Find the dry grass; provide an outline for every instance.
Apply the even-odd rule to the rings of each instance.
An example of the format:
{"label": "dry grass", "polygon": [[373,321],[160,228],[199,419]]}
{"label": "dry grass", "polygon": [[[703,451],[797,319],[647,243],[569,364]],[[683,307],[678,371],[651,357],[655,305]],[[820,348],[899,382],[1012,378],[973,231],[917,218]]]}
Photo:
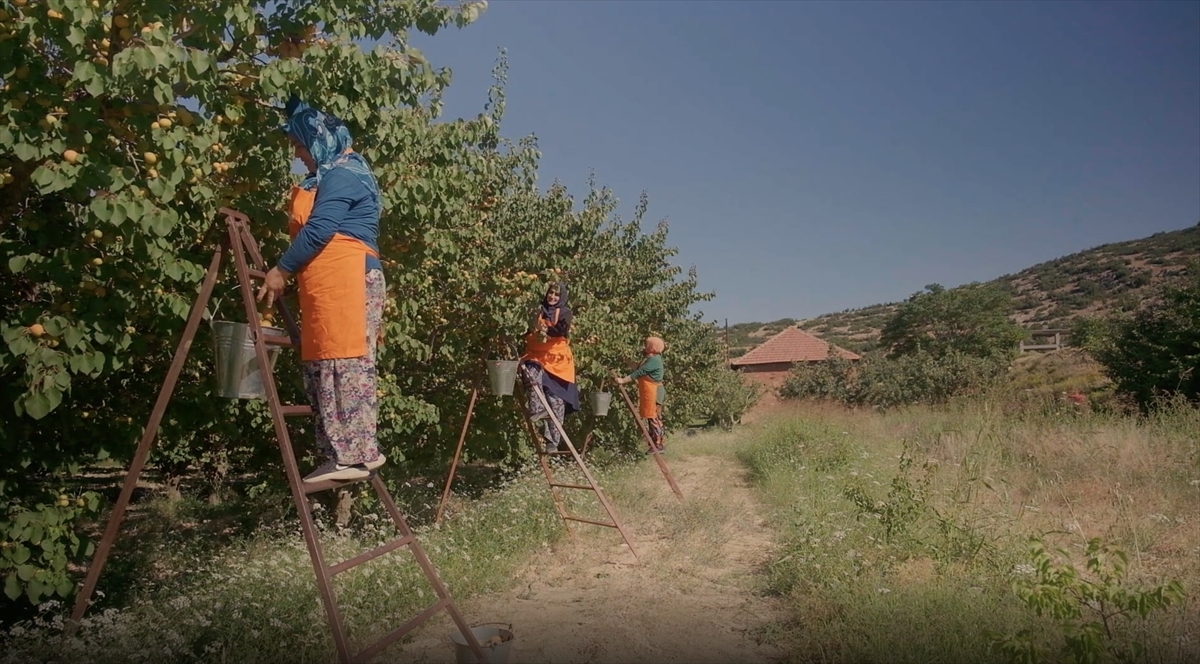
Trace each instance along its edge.
{"label": "dry grass", "polygon": [[[1177,579],[1188,589],[1200,587],[1200,412],[1183,406],[1143,420],[1067,410],[1018,414],[985,402],[948,409],[917,408],[885,413],[814,404],[794,404],[758,427],[743,454],[773,510],[774,521],[785,533],[786,551],[769,570],[770,588],[792,597],[797,623],[783,631],[791,641],[794,661],[1002,661],[988,649],[986,630],[1010,633],[1022,627],[1046,628],[1015,599],[1010,586],[1027,566],[1022,544],[1034,535],[1071,553],[1079,567],[1087,540],[1099,537],[1130,554],[1130,583],[1146,585]],[[1172,662],[1200,658],[1200,605],[1193,600],[1137,625],[1140,640],[1151,650],[1147,661]],[[870,517],[848,497],[847,488],[858,488],[878,505],[912,506],[914,517],[890,538],[882,527],[891,516]],[[927,493],[913,497],[888,492],[895,477],[920,494],[920,479],[929,474]],[[898,457],[907,449],[915,461],[907,474],[899,472]]]}

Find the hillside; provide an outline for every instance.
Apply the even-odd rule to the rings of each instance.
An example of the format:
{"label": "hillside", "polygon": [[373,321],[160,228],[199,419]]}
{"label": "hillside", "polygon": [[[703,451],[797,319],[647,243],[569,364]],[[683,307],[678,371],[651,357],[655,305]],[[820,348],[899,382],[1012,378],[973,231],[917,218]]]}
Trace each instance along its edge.
{"label": "hillside", "polygon": [[[1016,307],[1013,318],[1019,324],[1032,330],[1067,326],[1075,317],[1100,315],[1110,312],[1135,308],[1157,285],[1186,273],[1188,264],[1200,260],[1200,223],[1187,229],[1158,233],[1145,238],[1103,245],[1033,266],[1015,274],[1004,275],[990,282],[1008,290],[1014,295]],[[887,303],[823,315],[800,322],[799,326],[834,344],[859,352],[871,350],[876,344],[880,330],[895,310],[899,303]],[[741,323],[729,327],[730,357],[743,354],[766,338],[793,323],[793,319],[782,319],[771,323]]]}

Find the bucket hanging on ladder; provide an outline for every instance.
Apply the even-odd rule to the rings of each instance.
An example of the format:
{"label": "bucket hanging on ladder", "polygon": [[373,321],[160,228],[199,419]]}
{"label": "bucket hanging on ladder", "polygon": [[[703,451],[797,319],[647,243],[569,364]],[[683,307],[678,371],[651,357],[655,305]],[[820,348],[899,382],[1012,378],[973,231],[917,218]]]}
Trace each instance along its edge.
{"label": "bucket hanging on ladder", "polygon": [[590,402],[593,413],[596,417],[603,417],[607,415],[611,402],[611,393],[605,392],[592,392],[590,395]]}
{"label": "bucket hanging on ladder", "polygon": [[[216,369],[216,395],[227,399],[265,399],[266,395],[261,371],[258,364],[249,324],[231,321],[211,321]],[[270,369],[273,373],[281,347],[268,347]],[[286,335],[284,329],[264,326],[262,330],[266,334],[274,336]]]}
{"label": "bucket hanging on ladder", "polygon": [[486,364],[489,378],[489,386],[492,394],[504,396],[513,394],[517,374],[518,360],[487,360]]}

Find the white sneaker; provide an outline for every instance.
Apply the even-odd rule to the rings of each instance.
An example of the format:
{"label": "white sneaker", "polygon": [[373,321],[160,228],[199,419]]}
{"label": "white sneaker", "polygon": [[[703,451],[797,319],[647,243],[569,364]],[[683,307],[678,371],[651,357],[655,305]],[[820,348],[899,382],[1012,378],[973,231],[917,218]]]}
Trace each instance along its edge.
{"label": "white sneaker", "polygon": [[378,468],[385,464],[387,461],[386,457],[381,453],[378,458],[374,461],[366,462],[362,465],[369,471],[373,471]]}
{"label": "white sneaker", "polygon": [[323,464],[305,477],[303,481],[313,483],[325,481],[347,481],[365,479],[371,474],[363,465],[349,466],[339,464],[332,460]]}

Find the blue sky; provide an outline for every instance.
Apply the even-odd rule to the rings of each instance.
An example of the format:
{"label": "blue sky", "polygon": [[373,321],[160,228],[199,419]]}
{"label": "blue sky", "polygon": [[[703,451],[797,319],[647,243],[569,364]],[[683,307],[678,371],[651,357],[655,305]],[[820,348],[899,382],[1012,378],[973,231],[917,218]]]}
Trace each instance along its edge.
{"label": "blue sky", "polygon": [[698,268],[701,288],[718,296],[702,306],[706,318],[736,322],[806,317],[903,298],[933,282],[949,286],[992,278],[1092,246],[1188,227],[1200,221],[1200,2],[812,2],[597,0],[496,0],[472,27],[411,39],[436,65],[451,67],[455,80],[445,97],[447,117],[472,116],[482,110],[498,47],[506,47],[510,63],[505,136],[537,135],[543,156],[539,175],[545,187],[557,178],[582,199],[589,171],[619,196],[627,216],[644,189],[650,196],[650,222],[667,219],[678,265]]}

